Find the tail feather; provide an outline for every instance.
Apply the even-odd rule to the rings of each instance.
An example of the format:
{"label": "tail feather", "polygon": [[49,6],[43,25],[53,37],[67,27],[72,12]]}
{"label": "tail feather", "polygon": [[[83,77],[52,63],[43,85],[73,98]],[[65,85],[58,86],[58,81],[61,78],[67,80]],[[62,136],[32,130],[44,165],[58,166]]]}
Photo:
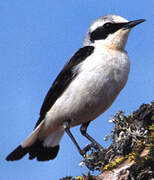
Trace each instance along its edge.
{"label": "tail feather", "polygon": [[43,142],[39,140],[37,140],[31,147],[29,151],[29,159],[31,160],[35,158],[37,158],[38,161],[43,161],[52,160],[57,156],[59,149],[59,145],[58,145],[54,147],[45,147],[43,146]]}
{"label": "tail feather", "polygon": [[41,123],[25,141],[12,152],[6,157],[6,160],[9,161],[19,160],[28,153],[29,153],[29,159],[31,160],[35,158],[39,161],[45,161],[54,159],[57,155],[59,150],[59,143],[64,133],[64,131],[62,130],[57,131],[50,134],[42,140],[40,140],[38,139],[39,131],[42,125]]}
{"label": "tail feather", "polygon": [[22,148],[22,147],[20,144],[16,149],[7,156],[6,159],[8,161],[20,160],[22,157],[28,153],[28,149],[26,148]]}
{"label": "tail feather", "polygon": [[57,145],[54,147],[45,147],[43,146],[43,142],[39,140],[37,140],[32,146],[25,148],[24,149],[21,145],[19,146],[5,158],[7,159],[5,160],[10,161],[19,160],[28,153],[29,153],[29,159],[31,160],[35,158],[39,161],[45,161],[52,160],[57,156],[59,149],[59,145]]}

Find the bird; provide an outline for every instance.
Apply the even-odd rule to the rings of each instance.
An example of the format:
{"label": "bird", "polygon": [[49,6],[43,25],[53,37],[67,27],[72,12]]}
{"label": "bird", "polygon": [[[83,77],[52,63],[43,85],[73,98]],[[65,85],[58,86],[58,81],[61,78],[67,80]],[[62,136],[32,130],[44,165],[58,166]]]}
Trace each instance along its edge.
{"label": "bird", "polygon": [[99,148],[104,148],[86,132],[89,124],[109,108],[126,84],[128,79],[130,68],[130,61],[126,50],[125,49],[129,33],[133,27],[145,21],[144,19],[129,21],[118,15],[110,14],[108,15],[102,16],[93,21],[88,30],[83,41],[83,46],[68,60],[59,74],[54,81],[45,98],[40,111],[40,115],[35,127],[29,137],[13,150],[6,158],[7,161],[12,161],[19,160],[29,153],[29,160],[36,159],[39,161],[44,161],[53,160],[58,154],[60,145],[60,141],[65,133],[67,133],[77,148],[80,154],[83,156],[85,155],[85,150],[81,148],[72,134],[70,129],[75,126],[81,125],[80,129],[81,133],[85,137]]}

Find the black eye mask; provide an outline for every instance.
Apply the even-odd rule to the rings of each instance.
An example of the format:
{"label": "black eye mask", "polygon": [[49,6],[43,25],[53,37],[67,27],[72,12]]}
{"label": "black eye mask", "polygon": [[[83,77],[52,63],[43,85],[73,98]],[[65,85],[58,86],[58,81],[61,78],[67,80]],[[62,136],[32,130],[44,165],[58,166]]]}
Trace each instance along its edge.
{"label": "black eye mask", "polygon": [[106,39],[109,34],[112,34],[126,25],[128,23],[113,23],[107,22],[109,23],[105,23],[103,26],[99,27],[94,31],[90,34],[90,39],[93,43],[95,40]]}

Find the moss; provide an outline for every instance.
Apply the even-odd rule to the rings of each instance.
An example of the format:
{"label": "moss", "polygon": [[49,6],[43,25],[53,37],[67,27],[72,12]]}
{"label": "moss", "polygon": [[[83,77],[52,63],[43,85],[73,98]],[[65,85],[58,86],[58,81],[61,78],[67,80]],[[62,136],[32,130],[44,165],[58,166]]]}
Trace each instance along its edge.
{"label": "moss", "polygon": [[122,163],[123,163],[126,158],[127,157],[119,157],[121,158],[116,158],[115,160],[108,164],[103,168],[102,172],[107,170],[111,170],[117,167]]}
{"label": "moss", "polygon": [[143,149],[144,146],[143,145],[142,141],[138,141],[137,144],[137,145],[133,152],[128,154],[128,155],[117,158],[113,161],[106,165],[103,169],[103,171],[107,170],[111,170],[115,168],[116,168],[121,164],[127,159],[131,162],[132,161],[136,162],[139,158],[140,153]]}
{"label": "moss", "polygon": [[75,180],[84,180],[84,177],[78,176],[77,177],[76,175]]}

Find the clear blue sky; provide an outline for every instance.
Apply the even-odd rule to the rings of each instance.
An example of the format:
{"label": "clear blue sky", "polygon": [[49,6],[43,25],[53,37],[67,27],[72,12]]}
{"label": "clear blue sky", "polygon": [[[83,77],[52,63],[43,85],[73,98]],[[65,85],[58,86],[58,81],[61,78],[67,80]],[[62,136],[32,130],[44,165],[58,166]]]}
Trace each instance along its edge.
{"label": "clear blue sky", "polygon": [[[76,176],[89,171],[86,167],[81,168],[78,165],[82,158],[79,154],[69,138],[65,135],[61,142],[60,152],[55,160],[47,162],[37,162],[36,160],[30,161],[26,157],[19,161],[15,162],[6,162],[4,157],[9,153],[30,134],[37,120],[40,108],[45,95],[52,83],[63,66],[76,50],[81,47],[84,36],[90,23],[97,17],[107,14],[118,14],[130,20],[134,20],[142,18],[148,19],[146,22],[134,28],[131,33],[128,41],[127,48],[131,62],[131,69],[129,79],[126,86],[109,110],[91,124],[88,131],[105,147],[110,144],[102,141],[105,135],[110,133],[112,126],[108,122],[118,110],[125,110],[128,114],[137,108],[143,103],[148,103],[153,100],[154,86],[154,0],[145,1],[137,0],[123,1],[125,0],[78,0],[76,1],[72,0],[62,1],[58,0],[54,1],[48,0],[1,0],[0,5],[0,92],[1,96],[0,105],[1,119],[0,142],[0,180],[57,180],[62,177],[68,175]],[[79,126],[72,130],[74,135],[78,140],[82,147],[89,142],[85,138],[81,137],[79,131]]]}

